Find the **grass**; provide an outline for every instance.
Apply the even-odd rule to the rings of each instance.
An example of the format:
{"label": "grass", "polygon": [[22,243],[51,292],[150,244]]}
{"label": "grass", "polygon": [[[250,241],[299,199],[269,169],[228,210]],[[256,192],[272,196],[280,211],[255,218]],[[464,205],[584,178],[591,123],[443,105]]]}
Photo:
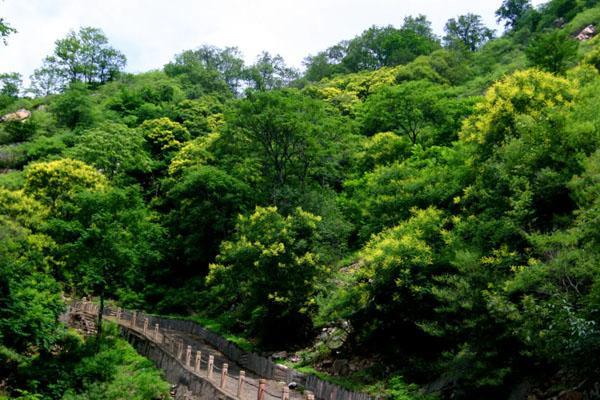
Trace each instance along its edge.
{"label": "grass", "polygon": [[197,323],[203,327],[223,337],[236,345],[245,351],[249,352],[253,352],[257,350],[255,344],[247,338],[231,332],[222,321],[199,315],[185,318]]}

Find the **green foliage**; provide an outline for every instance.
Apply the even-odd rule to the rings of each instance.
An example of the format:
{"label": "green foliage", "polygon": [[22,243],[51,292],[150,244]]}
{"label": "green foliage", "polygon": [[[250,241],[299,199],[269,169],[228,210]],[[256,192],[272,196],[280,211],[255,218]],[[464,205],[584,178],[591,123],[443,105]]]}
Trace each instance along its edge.
{"label": "green foliage", "polygon": [[433,205],[442,208],[454,208],[455,197],[460,195],[469,174],[465,164],[464,156],[461,151],[442,147],[434,147],[426,150],[416,146],[413,154],[404,161],[380,166],[356,179],[345,181],[348,197],[346,206],[353,216],[355,226],[359,227],[359,239],[364,242],[369,239],[370,235],[391,226],[408,217],[413,207],[424,208]]}
{"label": "green foliage", "polygon": [[394,131],[399,134],[407,136],[413,144],[430,140],[436,136],[434,129],[438,127],[444,127],[444,120],[454,118],[458,120],[463,116],[453,117],[452,105],[448,98],[451,94],[442,87],[425,81],[414,81],[395,86],[386,86],[372,95],[366,100],[361,111],[361,117],[363,132],[367,134],[373,134],[377,132]]}
{"label": "green foliage", "polygon": [[447,35],[444,38],[444,42],[447,47],[459,49],[463,48],[469,51],[475,51],[488,41],[494,37],[494,31],[484,26],[481,16],[469,13],[469,14],[459,16],[457,19],[451,18],[446,24],[444,29]]}
{"label": "green foliage", "polygon": [[299,77],[298,72],[292,68],[287,66],[283,58],[279,55],[274,56],[266,52],[264,52],[257,57],[256,63],[243,72],[250,87],[255,90],[261,91],[279,89],[289,85],[293,81]]}
{"label": "green foliage", "polygon": [[143,136],[149,145],[152,155],[162,158],[173,152],[178,150],[184,142],[190,139],[189,133],[185,127],[178,123],[172,121],[168,118],[161,118],[145,121],[139,128]]}
{"label": "green foliage", "polygon": [[549,33],[542,33],[533,39],[526,50],[527,57],[531,65],[550,72],[557,73],[563,73],[569,64],[576,58],[578,43],[562,31],[555,30]]}
{"label": "green foliage", "polygon": [[309,57],[304,61],[307,67],[306,78],[310,81],[316,81],[344,72],[357,72],[367,70],[374,70],[384,67],[392,67],[397,65],[409,63],[419,56],[429,54],[440,48],[439,41],[433,33],[431,28],[431,24],[423,14],[416,17],[410,16],[405,18],[402,27],[398,29],[390,25],[383,27],[374,26],[366,30],[360,35],[349,41],[344,41],[314,56]]}
{"label": "green foliage", "polygon": [[95,121],[97,117],[88,89],[82,83],[73,83],[64,94],[56,99],[52,104],[51,111],[54,115],[58,123],[70,129],[77,128],[83,128],[90,127]]}
{"label": "green foliage", "polygon": [[247,98],[235,104],[235,108],[226,117],[226,126],[215,143],[215,153],[229,173],[259,187],[259,201],[278,205],[284,212],[298,205],[293,199],[302,191],[315,184],[322,186],[334,185],[339,181],[341,174],[340,168],[350,144],[352,127],[346,119],[340,117],[323,102],[309,97],[296,90],[288,90],[250,93]]}
{"label": "green foliage", "polygon": [[174,61],[165,65],[164,70],[167,75],[181,80],[189,98],[197,98],[205,94],[213,94],[226,97],[232,94],[237,94],[244,74],[244,63],[240,51],[234,47],[229,47],[222,49],[212,46],[205,45],[196,50],[188,50],[176,56]]}
{"label": "green foliage", "polygon": [[148,173],[151,166],[151,160],[145,148],[145,140],[137,130],[127,128],[124,124],[106,123],[98,127],[86,131],[76,138],[75,146],[65,153],[71,158],[80,160],[94,167],[111,179],[123,174]]}
{"label": "green foliage", "polygon": [[[124,60],[97,29],[84,28],[57,42],[56,51],[32,77],[33,87],[23,94],[17,74],[0,75],[0,115],[24,108],[33,113],[25,122],[0,122],[0,377],[7,396],[38,399],[160,398],[167,390],[155,371],[115,337],[114,327],[94,344],[65,331],[56,319],[63,309],[61,291],[119,301],[121,306],[189,314],[252,349],[298,350],[300,344],[316,343],[299,353],[304,370],[371,395],[398,399],[428,398],[412,381],[448,399],[508,399],[522,381],[533,384],[532,392],[557,397],[562,388],[573,388],[597,375],[600,358],[599,271],[600,83],[598,37],[578,44],[571,37],[600,16],[597,0],[553,0],[534,8],[525,0],[505,0],[496,14],[507,30],[498,40],[477,15],[469,14],[448,21],[443,49],[425,16],[407,17],[400,27],[374,26],[307,59],[304,76],[288,66],[280,56],[263,53],[248,67],[236,48],[202,47],[180,53],[161,70],[138,74],[120,74]],[[338,359],[348,359],[352,373],[330,377],[327,365]],[[0,41],[9,32],[0,20]]]}
{"label": "green foliage", "polygon": [[12,28],[8,23],[7,24],[3,18],[0,18],[0,40],[1,38],[3,44],[6,45],[7,42],[6,39],[9,35],[15,33],[16,29]]}
{"label": "green foliage", "polygon": [[352,308],[350,318],[358,332],[358,338],[366,342],[385,340],[389,345],[382,344],[390,356],[395,355],[406,357],[412,352],[415,344],[426,345],[426,339],[417,325],[419,321],[431,318],[435,304],[431,294],[432,279],[448,270],[444,261],[445,229],[447,222],[440,210],[429,208],[424,210],[414,209],[410,218],[396,226],[373,236],[366,246],[360,251],[358,257],[359,267],[355,275],[355,283],[347,289],[352,293],[349,299],[355,304],[346,304]]}
{"label": "green foliage", "polygon": [[239,217],[232,239],[222,243],[216,264],[212,264],[207,279],[213,311],[218,313],[230,308],[237,317],[237,323],[256,335],[269,345],[304,340],[310,331],[311,323],[310,317],[314,310],[314,296],[318,279],[323,274],[324,269],[315,250],[318,242],[317,228],[320,218],[297,208],[292,215],[285,217],[278,213],[275,207],[264,208],[258,207],[252,215]]}
{"label": "green foliage", "polygon": [[30,365],[39,353],[51,352],[62,333],[62,328],[58,322],[58,317],[63,311],[63,304],[60,294],[60,286],[49,273],[52,262],[49,254],[54,240],[38,231],[49,211],[42,205],[22,192],[13,192],[0,188],[0,355],[1,365],[0,372],[9,382],[14,379],[17,366]]}
{"label": "green foliage", "polygon": [[41,95],[62,89],[70,83],[79,82],[89,85],[97,85],[105,83],[115,78],[124,67],[126,63],[126,57],[119,51],[109,46],[107,38],[99,28],[83,27],[77,32],[71,30],[65,38],[56,41],[53,54],[45,58],[43,67],[35,72],[33,76],[34,92]]}
{"label": "green foliage", "polygon": [[530,0],[504,0],[500,8],[496,11],[496,15],[498,19],[498,22],[504,21],[505,25],[505,28],[513,29],[519,25],[521,19],[532,7]]}
{"label": "green foliage", "polygon": [[213,261],[218,251],[220,242],[225,239],[232,233],[236,216],[245,210],[251,197],[251,190],[246,184],[215,167],[203,165],[196,165],[184,169],[177,181],[173,182],[167,193],[164,207],[170,211],[165,224],[169,227],[172,233],[171,242],[171,255],[174,266],[177,270],[178,279],[184,279],[200,274],[205,275],[209,262]]}
{"label": "green foliage", "polygon": [[119,289],[129,290],[142,289],[145,284],[143,280],[145,268],[155,265],[160,258],[158,248],[163,232],[160,226],[156,223],[153,215],[144,204],[139,192],[134,186],[126,189],[109,188],[101,191],[80,191],[71,200],[70,214],[67,218],[61,216],[51,221],[50,230],[59,242],[61,259],[65,263],[63,267],[65,279],[68,283],[82,292],[94,295],[116,297]]}
{"label": "green foliage", "polygon": [[67,202],[78,192],[84,190],[102,190],[107,184],[106,179],[100,172],[80,161],[68,159],[62,159],[54,161],[33,164],[28,167],[25,172],[25,192],[43,203],[51,206],[56,209],[62,201]]}

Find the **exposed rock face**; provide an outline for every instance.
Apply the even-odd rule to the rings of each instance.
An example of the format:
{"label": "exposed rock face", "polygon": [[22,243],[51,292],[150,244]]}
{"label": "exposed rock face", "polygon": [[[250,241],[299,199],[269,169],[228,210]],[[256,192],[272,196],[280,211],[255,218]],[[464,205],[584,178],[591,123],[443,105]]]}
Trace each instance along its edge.
{"label": "exposed rock face", "polygon": [[576,39],[580,41],[584,41],[592,39],[597,33],[597,30],[593,25],[589,25],[581,31],[576,37]]}
{"label": "exposed rock face", "polygon": [[27,119],[31,116],[31,112],[25,109],[19,109],[18,111],[11,113],[5,115],[0,117],[0,122],[8,122],[13,121],[17,122],[26,120]]}

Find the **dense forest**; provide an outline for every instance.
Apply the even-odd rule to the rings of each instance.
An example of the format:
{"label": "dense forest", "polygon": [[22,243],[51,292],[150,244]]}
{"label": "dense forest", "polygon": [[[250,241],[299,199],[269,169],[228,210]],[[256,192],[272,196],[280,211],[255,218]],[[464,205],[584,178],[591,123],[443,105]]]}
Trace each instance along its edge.
{"label": "dense forest", "polygon": [[[191,317],[259,352],[294,354],[281,362],[386,399],[478,399],[535,398],[584,393],[596,384],[600,371],[600,131],[600,7],[598,0],[552,0],[534,8],[528,0],[504,0],[495,14],[506,30],[500,34],[485,26],[480,15],[466,14],[448,20],[443,38],[435,35],[425,15],[408,17],[398,26],[376,26],[305,59],[303,71],[288,66],[281,56],[264,52],[249,66],[238,49],[206,45],[177,54],[163,69],[137,74],[125,73],[126,55],[112,46],[100,28],[81,27],[61,38],[24,87],[19,73],[0,73],[0,244],[0,399],[121,399],[126,386],[129,398],[148,399],[164,397],[169,388],[157,372],[107,326],[99,341],[85,340],[58,321],[68,298],[88,297],[154,313]],[[10,46],[11,35],[20,28],[0,18],[0,46]]]}

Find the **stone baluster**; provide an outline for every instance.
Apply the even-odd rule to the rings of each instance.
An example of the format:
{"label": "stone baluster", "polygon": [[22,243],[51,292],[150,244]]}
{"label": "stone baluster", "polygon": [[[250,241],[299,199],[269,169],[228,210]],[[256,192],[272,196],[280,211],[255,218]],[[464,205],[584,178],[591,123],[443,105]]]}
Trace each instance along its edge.
{"label": "stone baluster", "polygon": [[188,345],[186,350],[185,365],[188,367],[192,366],[191,365],[191,356],[192,350],[191,345]]}
{"label": "stone baluster", "polygon": [[245,371],[240,371],[238,382],[237,397],[241,399],[243,391],[243,387],[245,383]]}
{"label": "stone baluster", "polygon": [[195,367],[194,369],[196,373],[199,373],[201,368],[201,358],[202,354],[201,351],[197,351],[196,353],[195,362]]}
{"label": "stone baluster", "polygon": [[209,380],[212,379],[214,363],[214,356],[212,355],[209,356],[208,365],[208,369],[207,376]]}
{"label": "stone baluster", "polygon": [[154,329],[154,337],[156,342],[160,341],[159,340],[159,325],[160,324],[156,323]]}
{"label": "stone baluster", "polygon": [[137,320],[137,312],[135,311],[132,312],[131,327],[135,329]]}
{"label": "stone baluster", "polygon": [[266,389],[267,383],[266,379],[260,379],[259,381],[259,385],[257,395],[257,400],[265,400]]}
{"label": "stone baluster", "polygon": [[225,362],[222,366],[221,377],[220,384],[220,388],[224,388],[228,373],[228,364],[226,363]]}
{"label": "stone baluster", "polygon": [[290,400],[290,394],[289,387],[285,386],[282,391],[282,400]]}
{"label": "stone baluster", "polygon": [[143,332],[144,336],[148,335],[147,334],[147,330],[149,322],[148,318],[147,317],[144,319]]}

